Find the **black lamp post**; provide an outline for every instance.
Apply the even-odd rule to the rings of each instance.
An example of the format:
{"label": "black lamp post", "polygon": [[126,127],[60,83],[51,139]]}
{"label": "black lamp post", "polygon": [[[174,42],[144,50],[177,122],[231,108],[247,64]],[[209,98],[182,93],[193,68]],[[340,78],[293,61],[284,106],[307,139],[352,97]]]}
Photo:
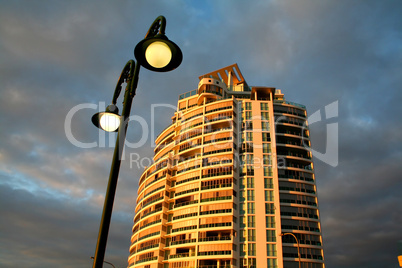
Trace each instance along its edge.
{"label": "black lamp post", "polygon": [[[165,36],[166,19],[162,16],[158,16],[149,29],[144,39],[134,48],[134,53],[137,63],[133,60],[129,60],[123,69],[116,86],[112,102],[107,108],[105,112],[95,114],[92,118],[94,125],[106,131],[113,132],[118,132],[109,178],[104,204],[93,265],[93,268],[101,268],[103,264],[112,212],[118,177],[125,140],[128,123],[133,99],[136,93],[139,75],[140,65],[150,70],[160,72],[170,71],[179,66],[182,60],[182,53],[179,47]],[[116,103],[124,82],[127,83],[124,96],[123,105],[122,116],[118,116],[118,110]]]}

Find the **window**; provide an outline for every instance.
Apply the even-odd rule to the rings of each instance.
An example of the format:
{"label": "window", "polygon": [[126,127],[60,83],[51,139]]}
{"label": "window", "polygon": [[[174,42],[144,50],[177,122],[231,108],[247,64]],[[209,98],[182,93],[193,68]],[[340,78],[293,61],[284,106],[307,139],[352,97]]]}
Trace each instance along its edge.
{"label": "window", "polygon": [[251,132],[246,132],[246,141],[253,141],[253,133]]}
{"label": "window", "polygon": [[264,188],[269,189],[273,189],[273,179],[271,178],[264,178]]}
{"label": "window", "polygon": [[272,167],[270,166],[264,166],[264,176],[272,176]]}
{"label": "window", "polygon": [[276,245],[274,244],[267,244],[267,256],[276,256]]}
{"label": "window", "polygon": [[256,256],[256,244],[254,243],[249,243],[248,246],[248,255],[251,256]]}
{"label": "window", "polygon": [[263,164],[266,165],[271,165],[272,163],[271,159],[271,155],[265,154],[263,156]]}
{"label": "window", "polygon": [[260,103],[261,107],[261,110],[269,110],[269,108],[267,107],[269,107],[268,104],[269,103]]}
{"label": "window", "polygon": [[248,202],[247,205],[247,213],[250,214],[255,214],[255,203],[253,202]]}
{"label": "window", "polygon": [[273,203],[265,203],[265,213],[268,214],[274,214],[275,212],[275,207]]}
{"label": "window", "polygon": [[246,164],[248,164],[253,165],[254,163],[254,155],[250,154],[245,155],[243,156],[246,160]]}
{"label": "window", "polygon": [[269,242],[276,242],[276,239],[275,230],[266,230],[266,241]]}
{"label": "window", "polygon": [[248,232],[248,241],[256,241],[256,230],[254,229],[249,229]]}
{"label": "window", "polygon": [[247,167],[247,171],[246,175],[250,176],[254,176],[254,166],[248,165]]}
{"label": "window", "polygon": [[251,106],[251,102],[245,102],[245,110],[251,110],[252,109]]}
{"label": "window", "polygon": [[277,259],[272,258],[268,258],[267,261],[267,268],[277,268]]}
{"label": "window", "polygon": [[271,140],[270,133],[266,132],[263,132],[262,134],[262,138],[263,142],[270,142]]}
{"label": "window", "polygon": [[261,120],[267,120],[268,122],[269,118],[269,113],[267,112],[261,112]]}
{"label": "window", "polygon": [[261,123],[261,130],[264,131],[270,131],[270,129],[269,122],[263,121]]}
{"label": "window", "polygon": [[263,153],[271,153],[271,148],[270,145],[271,147],[270,143],[263,143]]}
{"label": "window", "polygon": [[265,190],[265,201],[274,201],[274,193],[273,191]]}
{"label": "window", "polygon": [[254,178],[252,177],[248,177],[247,180],[247,188],[254,188]]}
{"label": "window", "polygon": [[255,201],[255,195],[254,190],[247,190],[247,200],[250,201]]}
{"label": "window", "polygon": [[275,220],[274,216],[266,216],[266,228],[275,228]]}
{"label": "window", "polygon": [[246,111],[245,114],[245,119],[248,120],[252,119],[252,112],[250,111]]}
{"label": "window", "polygon": [[248,216],[248,227],[255,227],[255,216]]}

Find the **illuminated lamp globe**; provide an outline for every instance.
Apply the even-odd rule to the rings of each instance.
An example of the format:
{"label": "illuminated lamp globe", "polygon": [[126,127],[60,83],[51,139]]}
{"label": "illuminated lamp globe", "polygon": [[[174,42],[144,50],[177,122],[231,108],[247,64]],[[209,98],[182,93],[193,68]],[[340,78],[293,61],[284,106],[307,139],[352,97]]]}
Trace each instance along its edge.
{"label": "illuminated lamp globe", "polygon": [[120,124],[120,116],[118,113],[118,107],[113,104],[112,104],[107,107],[105,112],[101,112],[96,114],[92,117],[92,121],[95,126],[104,130],[108,132],[117,132],[118,129]]}
{"label": "illuminated lamp globe", "polygon": [[134,50],[134,54],[137,62],[145,68],[152,71],[163,72],[171,71],[176,68],[181,64],[183,57],[182,53],[180,49],[175,43],[171,41],[163,34],[159,34],[154,37],[147,38],[138,43]]}
{"label": "illuminated lamp globe", "polygon": [[169,46],[162,42],[157,41],[152,43],[147,47],[145,54],[145,57],[148,63],[153,67],[158,68],[162,68],[168,65],[172,58],[172,53],[169,47]]}

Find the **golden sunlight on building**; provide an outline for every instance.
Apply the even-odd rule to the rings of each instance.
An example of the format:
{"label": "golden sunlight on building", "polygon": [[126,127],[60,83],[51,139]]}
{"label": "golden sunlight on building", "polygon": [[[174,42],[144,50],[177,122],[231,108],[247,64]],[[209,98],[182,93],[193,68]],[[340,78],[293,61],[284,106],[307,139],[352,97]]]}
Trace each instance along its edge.
{"label": "golden sunlight on building", "polygon": [[156,139],[154,163],[144,171],[140,179],[130,250],[129,267],[148,268],[177,268],[262,267],[289,268],[295,267],[324,268],[324,262],[321,230],[314,171],[310,147],[309,133],[305,106],[286,101],[280,90],[269,87],[249,87],[235,64],[199,77],[198,89],[179,95],[177,110],[172,118],[172,122]]}

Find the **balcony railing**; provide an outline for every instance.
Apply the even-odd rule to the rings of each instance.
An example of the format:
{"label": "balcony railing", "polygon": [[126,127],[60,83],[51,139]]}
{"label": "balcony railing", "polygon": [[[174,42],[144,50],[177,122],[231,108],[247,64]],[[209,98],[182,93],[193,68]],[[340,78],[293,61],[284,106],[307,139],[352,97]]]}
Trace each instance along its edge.
{"label": "balcony railing", "polygon": [[203,224],[198,227],[200,228],[208,228],[223,227],[232,226],[232,222],[225,222],[223,223],[219,223]]}
{"label": "balcony railing", "polygon": [[211,237],[199,238],[199,242],[216,241],[224,241],[231,240],[231,237],[229,236],[220,236],[222,237],[216,236]]}
{"label": "balcony railing", "polygon": [[199,252],[198,254],[199,256],[214,255],[231,255],[232,253],[232,251],[228,250],[230,251],[215,251]]}
{"label": "balcony railing", "polygon": [[152,257],[146,258],[139,260],[137,260],[136,263],[137,264],[149,261],[156,260],[157,260],[157,256]]}
{"label": "balcony railing", "polygon": [[171,255],[170,254],[169,259],[179,258],[183,258],[188,257],[195,256],[195,252],[190,252],[192,253],[182,253]]}
{"label": "balcony railing", "polygon": [[222,197],[217,197],[209,198],[201,199],[201,203],[204,202],[218,201],[221,200],[228,200],[232,199],[232,196],[220,196]]}
{"label": "balcony railing", "polygon": [[191,200],[193,201],[189,201],[180,203],[174,205],[174,208],[176,208],[184,206],[193,204],[198,203],[198,200]]}
{"label": "balcony railing", "polygon": [[149,249],[159,247],[159,243],[158,243],[156,244],[155,244],[143,247],[137,250],[137,252],[139,252]]}
{"label": "balcony railing", "polygon": [[215,173],[207,174],[202,175],[202,178],[205,178],[217,176],[232,175],[233,175],[232,171],[228,172],[219,172]]}
{"label": "balcony railing", "polygon": [[144,218],[145,218],[145,217],[158,212],[162,210],[162,207],[159,208],[154,210],[151,210],[151,211],[144,214],[143,215],[141,218],[141,219]]}
{"label": "balcony railing", "polygon": [[195,243],[196,241],[196,239],[187,239],[187,240],[171,241],[169,244],[170,246],[182,244],[191,243]]}
{"label": "balcony railing", "polygon": [[137,242],[149,237],[154,236],[160,234],[160,231],[156,231],[158,232],[151,233],[142,237],[139,238]]}

